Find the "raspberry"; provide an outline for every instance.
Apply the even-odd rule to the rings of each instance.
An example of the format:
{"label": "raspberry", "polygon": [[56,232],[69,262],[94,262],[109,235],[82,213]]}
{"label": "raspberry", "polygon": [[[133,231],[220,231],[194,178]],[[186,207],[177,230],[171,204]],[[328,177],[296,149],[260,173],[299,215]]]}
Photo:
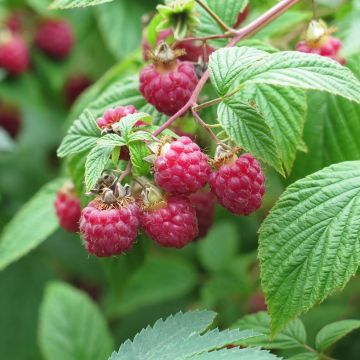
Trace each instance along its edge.
{"label": "raspberry", "polygon": [[[114,108],[113,108],[106,110],[101,118],[97,119],[97,123],[100,128],[102,129],[109,128],[115,123],[119,121],[124,117],[131,114],[137,113],[137,111],[135,107],[131,105],[127,106],[121,106]],[[135,124],[138,126],[144,124],[144,123],[140,121]]]}
{"label": "raspberry", "polygon": [[141,225],[147,235],[159,244],[165,247],[181,248],[193,240],[198,236],[198,227],[195,210],[188,199],[184,197],[171,196],[166,200],[159,203],[155,206],[145,207],[141,215]]}
{"label": "raspberry", "polygon": [[20,33],[23,29],[23,24],[22,17],[21,13],[17,12],[14,12],[8,16],[5,22],[7,29],[14,33]]}
{"label": "raspberry", "polygon": [[[209,56],[216,50],[214,49],[208,45],[206,45],[205,49],[205,53],[203,46],[201,42],[199,43],[192,41],[183,41],[178,43],[179,44],[175,47],[178,49],[183,49],[186,53],[186,54],[179,57],[180,60],[184,61],[197,62],[201,59],[206,62],[208,62],[209,58]],[[204,53],[206,54],[206,58],[204,60]]]}
{"label": "raspberry", "polygon": [[250,10],[250,5],[247,5],[245,9],[240,13],[239,14],[236,23],[234,24],[234,28],[238,28],[247,18],[249,14]]}
{"label": "raspberry", "polygon": [[38,47],[46,54],[52,58],[60,60],[66,58],[72,50],[74,41],[74,37],[72,29],[70,25],[67,21],[61,20],[48,20],[41,24],[38,30],[35,38],[35,42]]}
{"label": "raspberry", "polygon": [[184,136],[179,138],[171,143],[167,143],[161,147],[159,156],[155,160],[154,165],[155,171],[154,176],[156,183],[166,191],[173,194],[187,194],[194,193],[205,185],[211,173],[211,169],[208,162],[208,158],[201,150],[197,144],[193,142],[190,138]]}
{"label": "raspberry", "polygon": [[199,233],[199,238],[206,236],[214,221],[215,210],[216,200],[215,196],[210,192],[199,192],[191,195],[189,197],[191,203],[195,209],[198,223]]}
{"label": "raspberry", "polygon": [[65,84],[64,91],[66,100],[69,105],[72,105],[81,93],[92,84],[92,83],[91,79],[87,76],[83,74],[77,74],[70,76],[67,80]]}
{"label": "raspberry", "polygon": [[18,109],[12,106],[6,105],[0,105],[0,127],[7,131],[10,136],[15,139],[16,138],[21,126],[21,117],[19,112]]}
{"label": "raspberry", "polygon": [[97,199],[89,203],[87,207],[83,209],[80,222],[80,231],[84,240],[85,247],[89,253],[101,257],[107,257],[121,254],[126,251],[130,250],[137,236],[139,224],[139,208],[133,199],[118,206],[107,206],[101,199]]}
{"label": "raspberry", "polygon": [[19,75],[27,71],[29,67],[30,63],[29,53],[27,46],[21,37],[16,35],[12,35],[4,41],[0,43],[0,68],[4,68],[10,75]]}
{"label": "raspberry", "polygon": [[261,311],[267,311],[267,306],[265,300],[264,294],[260,291],[254,294],[253,294],[249,300],[249,304],[248,305],[249,309],[249,313],[255,313]]}
{"label": "raspberry", "polygon": [[165,42],[159,45],[159,50],[154,58],[154,64],[151,64],[142,70],[140,74],[140,91],[146,100],[151,104],[159,111],[168,115],[173,115],[187,103],[198,82],[198,79],[195,70],[194,65],[189,62],[183,62],[176,59],[176,56]]}
{"label": "raspberry", "polygon": [[259,163],[251,154],[244,154],[234,161],[233,160],[229,163],[225,163],[219,167],[218,171],[212,173],[209,179],[211,190],[216,196],[220,204],[231,212],[238,215],[249,215],[261,206],[263,196],[265,192],[265,187],[264,185],[265,179]]}
{"label": "raspberry", "polygon": [[65,187],[58,192],[57,197],[54,204],[57,216],[61,227],[70,232],[75,232],[79,231],[79,222],[81,213],[80,200],[76,195],[74,191],[69,189],[67,184]]}

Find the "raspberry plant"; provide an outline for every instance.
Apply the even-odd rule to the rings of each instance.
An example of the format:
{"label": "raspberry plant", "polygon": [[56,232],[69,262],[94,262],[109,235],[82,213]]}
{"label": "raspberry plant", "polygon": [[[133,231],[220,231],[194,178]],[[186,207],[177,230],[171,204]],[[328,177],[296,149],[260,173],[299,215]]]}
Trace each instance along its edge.
{"label": "raspberry plant", "polygon": [[[4,227],[0,240],[0,270],[9,266],[9,278],[28,277],[32,262],[41,305],[23,310],[40,316],[37,329],[41,355],[47,359],[277,359],[323,359],[352,358],[353,345],[345,349],[333,344],[359,328],[357,300],[359,281],[356,275],[360,260],[359,244],[360,112],[360,45],[357,34],[360,11],[357,0],[345,5],[324,1],[175,0],[135,2],[128,0],[66,0],[44,1],[24,0],[15,5],[8,1],[0,13],[0,136],[5,166],[16,162],[22,179],[14,182],[14,171],[5,172],[0,184],[4,200],[28,198],[38,187],[30,182],[40,178],[51,179],[60,167],[61,175],[42,187]],[[220,313],[215,326],[232,330],[209,329],[215,317],[212,311],[177,312],[197,308],[213,309]],[[166,318],[143,330],[131,341],[126,339],[159,317]],[[16,348],[6,358],[29,358]],[[4,209],[5,219],[14,211],[11,207]],[[13,289],[9,283],[0,276],[0,283]],[[50,283],[41,294],[48,279],[63,280]],[[53,160],[54,146],[59,160]],[[111,353],[123,341],[118,351]]]}

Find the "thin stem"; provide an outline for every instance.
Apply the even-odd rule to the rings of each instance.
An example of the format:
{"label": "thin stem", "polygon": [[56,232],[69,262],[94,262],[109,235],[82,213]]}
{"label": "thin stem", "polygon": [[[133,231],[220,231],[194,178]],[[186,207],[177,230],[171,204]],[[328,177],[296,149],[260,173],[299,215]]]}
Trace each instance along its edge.
{"label": "thin stem", "polygon": [[223,99],[221,98],[216,98],[211,100],[195,106],[192,108],[197,112],[208,107],[219,104]]}
{"label": "thin stem", "polygon": [[315,20],[318,20],[318,16],[317,9],[316,5],[315,0],[311,0],[312,4],[312,8],[313,16]]}
{"label": "thin stem", "polygon": [[206,36],[200,37],[189,37],[181,40],[181,43],[186,42],[201,41],[205,41],[217,39],[223,39],[230,38],[234,36],[234,33],[228,33],[228,32],[224,34],[219,34]]}
{"label": "thin stem", "polygon": [[327,354],[320,353],[316,350],[310,346],[306,344],[303,344],[303,347],[308,351],[312,353],[314,353],[320,356],[321,359],[328,360],[335,360],[335,359],[331,357],[326,355]]}
{"label": "thin stem", "polygon": [[121,183],[124,179],[127,176],[131,174],[132,170],[132,164],[130,160],[129,160],[126,168],[121,174],[119,177],[118,182]]}
{"label": "thin stem", "polygon": [[202,1],[204,0],[196,0],[197,3],[213,18],[225,32],[229,31],[230,32],[233,30],[225,23],[219,17],[207,4]]}
{"label": "thin stem", "polygon": [[194,109],[193,107],[192,109],[192,113],[195,118],[202,127],[206,129],[215,142],[215,143],[219,143],[221,142],[216,135],[207,125],[201,118]]}

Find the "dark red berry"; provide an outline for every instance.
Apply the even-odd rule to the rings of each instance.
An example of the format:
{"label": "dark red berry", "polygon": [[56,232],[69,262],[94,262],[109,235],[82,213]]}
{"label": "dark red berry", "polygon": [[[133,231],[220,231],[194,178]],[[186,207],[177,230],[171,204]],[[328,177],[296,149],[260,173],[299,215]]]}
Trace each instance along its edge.
{"label": "dark red berry", "polygon": [[151,104],[159,111],[168,115],[173,115],[187,103],[191,96],[198,82],[198,80],[193,63],[187,62],[183,62],[179,60],[174,60],[172,64],[168,66],[165,64],[151,64],[142,70],[140,74],[140,91],[146,100]]}
{"label": "dark red berry", "polygon": [[267,311],[267,306],[265,300],[264,294],[260,291],[254,294],[253,294],[249,300],[249,304],[248,305],[249,309],[249,313],[255,313],[261,311]]}
{"label": "dark red berry", "polygon": [[8,132],[8,133],[12,138],[16,138],[21,126],[21,115],[17,108],[13,106],[9,105],[4,105],[0,104],[0,127],[1,127]]}
{"label": "dark red berry", "polygon": [[141,217],[141,225],[147,235],[159,244],[165,247],[181,248],[193,240],[198,236],[198,228],[195,210],[188,199],[184,197],[171,196],[167,199],[153,207],[145,207],[142,212]]}
{"label": "dark red berry", "polygon": [[249,14],[250,10],[250,5],[247,5],[245,9],[240,13],[239,14],[236,23],[234,24],[234,28],[238,28],[247,18]]}
{"label": "dark red berry", "polygon": [[22,17],[20,13],[16,12],[15,12],[11,14],[10,14],[6,20],[6,26],[11,32],[16,33],[20,33],[22,30],[23,26],[22,21]]}
{"label": "dark red berry", "polygon": [[208,157],[201,150],[197,144],[187,137],[181,137],[170,143],[165,143],[161,148],[159,156],[155,159],[154,166],[155,171],[154,174],[155,182],[166,191],[173,194],[188,194],[196,192],[206,184],[211,173],[211,169],[208,161]]}
{"label": "dark red berry", "polygon": [[214,49],[208,45],[205,46],[205,50],[202,42],[198,43],[193,41],[180,41],[176,47],[176,49],[182,49],[185,51],[185,55],[180,56],[179,59],[183,61],[198,62],[200,59],[207,63],[209,59],[209,56],[216,50]]}
{"label": "dark red berry", "polygon": [[54,204],[57,216],[61,227],[70,232],[75,232],[79,231],[79,222],[81,213],[80,200],[73,191],[64,188],[59,191],[56,199]]}
{"label": "dark red berry", "polygon": [[11,75],[19,75],[27,71],[29,67],[30,63],[29,53],[27,46],[21,37],[15,35],[11,35],[5,40],[0,43],[0,67],[7,71]]}
{"label": "dark red berry", "polygon": [[198,224],[199,234],[199,238],[206,236],[214,221],[215,212],[216,198],[211,192],[198,192],[189,196],[191,204],[195,207]]}
{"label": "dark red berry", "polygon": [[83,74],[76,74],[71,76],[67,79],[67,80],[65,84],[64,91],[66,100],[69,105],[73,104],[78,97],[83,91],[89,87],[92,83],[91,79],[87,76]]}
{"label": "dark red berry", "polygon": [[211,190],[216,196],[220,204],[231,212],[238,215],[248,215],[260,208],[265,190],[265,178],[258,161],[250,154],[243,154],[233,162],[225,163],[219,167],[218,171],[211,174],[209,181]]}
{"label": "dark red berry", "polygon": [[[118,122],[124,117],[131,114],[137,113],[137,111],[135,107],[131,105],[127,106],[120,106],[115,108],[111,108],[105,111],[102,117],[96,120],[98,125],[101,129],[110,128],[114,123]],[[138,126],[144,124],[144,123],[140,121],[135,124]]]}
{"label": "dark red berry", "polygon": [[70,25],[67,21],[63,20],[47,20],[41,24],[38,30],[35,38],[35,42],[38,47],[46,54],[52,58],[60,60],[66,58],[70,53],[73,47],[74,41],[74,37],[72,29]]}
{"label": "dark red berry", "polygon": [[98,199],[89,203],[87,207],[83,209],[80,222],[80,231],[82,235],[86,249],[91,254],[101,257],[106,257],[118,255],[131,249],[137,236],[139,224],[139,208],[135,201],[131,201],[121,206],[108,206]]}

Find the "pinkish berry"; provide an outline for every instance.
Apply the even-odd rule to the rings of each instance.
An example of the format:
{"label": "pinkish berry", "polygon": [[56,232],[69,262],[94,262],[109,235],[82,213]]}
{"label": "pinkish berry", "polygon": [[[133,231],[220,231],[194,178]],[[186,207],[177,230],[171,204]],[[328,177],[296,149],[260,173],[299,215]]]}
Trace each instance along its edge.
{"label": "pinkish berry", "polygon": [[257,292],[258,293],[253,294],[249,300],[248,309],[249,307],[249,313],[256,313],[260,311],[267,311],[267,306],[264,295],[261,291]]}
{"label": "pinkish berry", "polygon": [[[180,60],[185,61],[196,62],[196,63],[201,59],[206,62],[208,62],[209,58],[209,57],[215,50],[211,47],[208,45],[206,45],[205,52],[203,46],[201,42],[199,43],[192,41],[183,41],[178,43],[178,44],[175,49],[183,49],[186,53],[186,54],[179,57]],[[206,54],[206,58],[204,60],[204,54]]]}
{"label": "pinkish berry", "polygon": [[46,54],[52,58],[60,60],[66,58],[70,53],[73,47],[74,41],[74,35],[72,29],[70,25],[67,21],[61,20],[48,20],[41,24],[38,30],[35,38],[35,42],[38,47]]}
{"label": "pinkish berry", "polygon": [[196,192],[206,184],[211,173],[211,169],[208,162],[208,158],[201,150],[198,145],[189,138],[184,136],[179,138],[171,143],[167,143],[161,147],[160,155],[156,159],[154,164],[155,172],[154,174],[155,182],[166,191],[173,194],[188,194]]}
{"label": "pinkish berry", "polygon": [[3,128],[12,138],[16,138],[18,134],[21,127],[22,120],[21,119],[21,115],[18,109],[17,108],[10,105],[4,105],[0,104],[0,128]]}
{"label": "pinkish berry", "polygon": [[141,215],[141,224],[147,235],[159,244],[165,247],[181,248],[193,240],[198,236],[198,225],[195,210],[187,198],[174,196],[167,199],[163,206],[145,208]]}
{"label": "pinkish berry", "polygon": [[7,71],[11,75],[19,75],[27,71],[29,67],[30,63],[29,53],[27,46],[21,37],[17,36],[11,36],[10,38],[0,44],[0,67]]}
{"label": "pinkish berry", "polygon": [[195,207],[198,224],[199,234],[199,238],[206,236],[214,221],[216,198],[211,192],[199,192],[191,195],[189,197],[191,204]]}
{"label": "pinkish berry", "polygon": [[12,32],[15,33],[20,33],[23,29],[23,23],[21,13],[15,12],[8,16],[5,22],[6,27]]}
{"label": "pinkish berry", "polygon": [[[110,128],[114,123],[118,122],[124,117],[131,114],[137,113],[137,111],[135,107],[131,105],[127,106],[120,106],[115,108],[111,108],[105,111],[102,117],[97,120],[97,122],[98,126],[102,129],[106,128]],[[143,122],[137,122],[137,126],[143,124]]]}
{"label": "pinkish berry", "polygon": [[75,232],[79,231],[79,222],[81,213],[80,200],[75,194],[64,190],[60,190],[57,195],[57,197],[54,204],[57,216],[61,227],[70,232]]}
{"label": "pinkish berry", "polygon": [[140,74],[140,91],[146,100],[151,104],[159,111],[168,115],[173,115],[187,103],[191,96],[198,82],[198,79],[193,65],[189,62],[182,62],[179,60],[174,60],[174,64],[168,67],[164,63],[163,66],[151,64],[142,70]]}
{"label": "pinkish berry", "polygon": [[87,207],[83,209],[80,222],[80,231],[82,235],[86,249],[91,254],[101,257],[106,257],[118,255],[131,249],[137,236],[139,224],[139,206],[134,201],[123,206],[115,207],[108,207],[100,200],[96,200],[89,203]]}
{"label": "pinkish berry", "polygon": [[216,196],[220,204],[231,212],[238,215],[248,215],[260,208],[265,190],[265,179],[259,163],[251,154],[243,154],[233,163],[225,163],[215,172],[211,174],[209,181],[211,190]]}
{"label": "pinkish berry", "polygon": [[91,79],[87,76],[83,74],[77,74],[70,76],[67,80],[65,84],[64,91],[66,100],[69,105],[72,105],[75,101],[81,94],[84,90],[88,88],[92,83]]}

